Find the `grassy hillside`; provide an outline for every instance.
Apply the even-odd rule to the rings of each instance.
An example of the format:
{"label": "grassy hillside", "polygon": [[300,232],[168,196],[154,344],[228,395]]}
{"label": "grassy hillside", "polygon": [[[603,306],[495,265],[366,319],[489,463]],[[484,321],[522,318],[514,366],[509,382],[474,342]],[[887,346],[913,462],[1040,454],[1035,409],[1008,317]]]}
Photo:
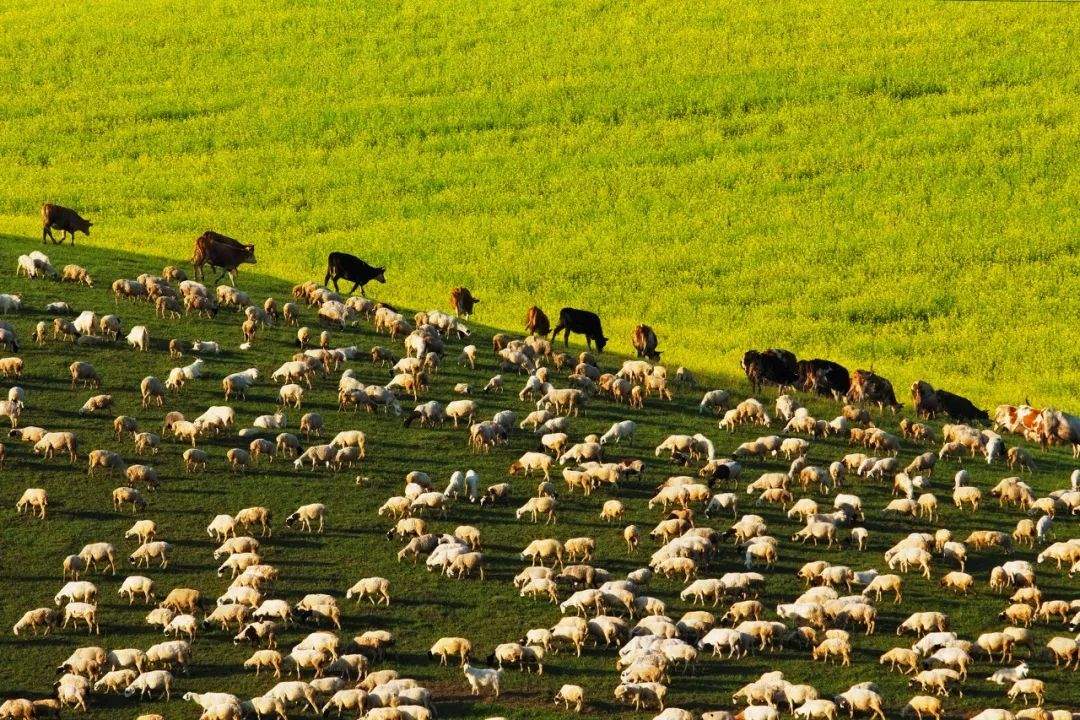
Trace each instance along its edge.
{"label": "grassy hillside", "polygon": [[[157,258],[79,247],[51,250],[54,263],[84,263],[100,283],[95,290],[15,278],[9,266],[0,267],[0,288],[24,293],[25,311],[6,317],[22,338],[29,406],[21,423],[77,432],[83,457],[93,448],[115,449],[129,462],[150,462],[163,478],[145,513],[114,512],[109,493],[122,479],[86,476],[84,458],[72,469],[64,459],[45,462],[24,445],[7,440],[7,463],[0,475],[0,502],[6,514],[0,532],[0,697],[48,694],[55,667],[77,645],[99,642],[109,648],[147,647],[163,638],[143,622],[147,607],[129,605],[115,595],[135,544],[122,536],[136,517],[153,518],[177,554],[167,570],[138,571],[156,580],[159,598],[173,587],[196,587],[212,598],[226,590],[228,578],[217,578],[205,526],[215,514],[263,503],[275,512],[273,537],[264,540],[264,556],[282,571],[275,594],[294,602],[308,592],[329,592],[342,599],[344,639],[371,628],[390,629],[397,638],[396,653],[379,667],[394,667],[432,689],[443,718],[568,718],[550,707],[550,698],[563,682],[579,683],[586,687],[590,717],[620,710],[610,696],[617,681],[612,651],[588,647],[579,659],[565,653],[550,657],[543,677],[508,671],[501,701],[473,701],[457,668],[440,668],[424,654],[436,637],[458,633],[472,638],[481,659],[498,643],[518,639],[531,627],[549,627],[559,612],[544,602],[521,599],[509,581],[524,565],[517,555],[531,538],[593,536],[599,544],[595,564],[619,576],[644,564],[657,544],[646,539],[635,556],[627,557],[619,525],[607,525],[598,518],[601,503],[617,495],[629,506],[626,520],[648,531],[664,514],[646,506],[655,484],[681,470],[654,456],[652,448],[671,432],[706,432],[723,455],[763,431],[747,427],[732,436],[718,434],[714,418],[697,414],[698,391],[679,391],[673,404],[652,401],[640,412],[597,398],[570,426],[575,440],[630,416],[640,425],[635,444],[609,450],[609,457],[641,458],[650,466],[645,477],[590,496],[562,495],[557,525],[548,528],[514,521],[514,508],[532,493],[536,480],[505,477],[511,459],[536,446],[536,437],[523,431],[489,456],[469,453],[464,429],[403,429],[399,417],[337,412],[334,377],[320,378],[302,409],[323,414],[329,435],[357,427],[367,432],[369,457],[358,470],[298,472],[281,460],[238,476],[224,468],[225,450],[247,444],[233,435],[199,442],[213,457],[207,474],[188,476],[179,466],[185,445],[166,438],[159,456],[138,458],[129,439],[116,440],[109,421],[118,414],[135,416],[146,431],[159,428],[164,409],[139,407],[137,385],[148,373],[163,378],[174,364],[165,351],[168,338],[221,340],[223,355],[207,358],[207,376],[167,403],[192,417],[221,400],[220,377],[253,365],[266,375],[294,352],[294,328],[275,327],[262,331],[253,350],[241,353],[238,316],[222,312],[215,321],[160,321],[146,304],[114,304],[105,288],[111,278],[161,270]],[[913,641],[894,637],[895,625],[917,609],[937,609],[948,613],[952,628],[968,639],[1002,626],[996,615],[1007,603],[985,586],[989,569],[1003,560],[997,552],[972,550],[967,569],[979,582],[969,598],[942,593],[937,582],[952,566],[935,557],[933,580],[907,574],[902,605],[881,602],[877,634],[856,637],[852,668],[823,669],[795,647],[733,661],[702,657],[695,675],[675,675],[668,703],[697,711],[730,707],[730,692],[768,670],[781,668],[793,682],[810,682],[829,695],[865,679],[880,683],[893,718],[913,692],[876,660],[885,649]],[[390,522],[375,513],[385,498],[400,493],[406,471],[427,470],[441,487],[452,470],[472,467],[485,485],[510,479],[516,499],[512,506],[489,509],[458,502],[446,519],[428,519],[434,532],[450,532],[461,523],[480,527],[488,560],[488,579],[453,581],[395,561],[398,544],[383,539]],[[757,504],[739,488],[741,512],[761,513],[780,542],[780,558],[761,597],[772,619],[774,606],[802,592],[794,573],[807,560],[822,559],[859,569],[884,566],[881,553],[908,532],[933,530],[929,522],[898,519],[880,511],[891,498],[888,487],[855,480],[853,487],[865,500],[870,541],[867,552],[796,545],[787,538],[800,527],[776,506]],[[122,566],[117,576],[92,575],[100,593],[101,638],[66,630],[45,638],[15,637],[8,630],[26,609],[50,605],[60,582],[61,559],[87,542],[103,540],[116,544]],[[51,340],[41,348],[29,339],[46,303],[65,297],[75,308],[119,313],[126,328],[145,322],[154,338],[152,353],[137,353],[122,347],[85,348]],[[249,652],[215,629],[198,638],[192,674],[178,678],[175,692],[227,690],[246,697],[269,690],[274,680],[240,669]],[[1011,529],[1023,515],[989,500],[977,515],[957,512],[948,501],[952,467],[945,463],[930,488],[942,501],[940,524],[963,538],[973,529]],[[482,385],[496,370],[490,350],[491,328],[473,324],[482,362],[474,373],[454,365],[455,344],[428,397],[448,401],[455,382]],[[75,412],[93,391],[70,391],[66,367],[75,358],[97,366],[116,405],[101,417],[84,417]],[[197,717],[192,704],[131,701],[95,694],[90,715],[95,720],[125,720],[147,712],[161,712],[168,718]],[[979,661],[962,697],[945,700],[949,718],[965,717],[974,708],[1004,706],[1003,689],[982,681],[995,667]],[[1032,675],[1048,681],[1048,708],[1077,708],[1080,698],[1073,674],[1054,669],[1045,655],[1034,656]],[[389,608],[347,603],[342,595],[355,580],[372,574],[390,578],[393,603]],[[282,528],[282,519],[300,504],[323,501],[329,509],[326,535],[310,536]],[[1072,463],[1065,453],[1036,454],[1040,470],[1028,479],[1040,495],[1066,485]],[[263,381],[236,405],[240,427],[274,408],[277,387]],[[46,521],[17,517],[11,507],[25,487],[44,487],[51,495]],[[504,396],[476,395],[484,417],[507,407],[524,415],[532,406],[516,399],[520,377],[508,377]],[[1039,584],[1047,598],[1075,598],[1076,581],[1045,565],[1039,567]],[[665,601],[674,619],[692,607],[677,598],[683,582],[656,578],[647,592]],[[253,298],[288,297],[288,284],[250,273],[244,278]],[[390,345],[365,323],[334,335],[335,345]],[[813,441],[810,461],[822,465],[852,450],[841,440]],[[974,461],[966,466],[984,493],[1009,471]],[[725,545],[705,576],[743,569],[741,555]],[[386,372],[363,359],[349,364],[366,383],[386,383]],[[781,459],[747,463],[746,476],[788,467]],[[1038,644],[1067,630],[1040,622],[1033,630]],[[15,253],[35,248],[34,240],[7,236],[3,242]],[[833,417],[838,407],[803,398],[817,417]],[[1058,515],[1059,538],[1076,537],[1077,522]],[[279,643],[286,652],[310,627],[284,631]],[[699,516],[696,522],[723,530],[731,519]],[[900,457],[904,464],[925,448],[905,445]],[[817,490],[797,493],[831,505]],[[305,308],[301,322],[315,325],[314,311]],[[1034,552],[1021,548],[1014,557],[1034,560]],[[605,369],[618,364],[619,358],[604,356]],[[749,392],[740,384],[731,388],[738,398]],[[298,415],[289,412],[289,429],[295,431]],[[892,417],[876,419],[895,430]],[[357,488],[357,473],[369,479]]]}
{"label": "grassy hillside", "polygon": [[493,325],[518,328],[525,307],[536,301],[551,312],[565,304],[595,309],[621,347],[639,320],[655,326],[672,363],[730,372],[745,347],[777,345],[878,369],[904,387],[918,377],[971,395],[983,405],[1029,396],[1036,403],[1070,404],[1076,383],[1075,314],[1068,306],[1077,289],[1078,45],[1074,7],[1065,3],[788,2],[784,3],[558,2],[500,3],[220,2],[99,2],[11,0],[1,12],[0,128],[0,230],[35,234],[39,203],[49,200],[81,208],[98,223],[87,243],[171,257],[187,256],[194,237],[208,226],[258,244],[261,271],[280,278],[321,277],[326,252],[342,248],[389,266],[387,295],[423,308],[443,301],[451,285],[468,284],[483,301],[481,317]]}

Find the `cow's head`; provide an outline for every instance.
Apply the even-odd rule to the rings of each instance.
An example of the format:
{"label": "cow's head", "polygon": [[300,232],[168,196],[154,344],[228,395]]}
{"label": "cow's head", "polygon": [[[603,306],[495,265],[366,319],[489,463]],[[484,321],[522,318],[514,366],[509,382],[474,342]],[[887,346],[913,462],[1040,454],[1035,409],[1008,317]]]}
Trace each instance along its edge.
{"label": "cow's head", "polygon": [[244,246],[247,251],[247,258],[246,262],[253,264],[257,264],[255,253],[255,248],[254,244],[246,244]]}
{"label": "cow's head", "polygon": [[375,272],[374,279],[383,284],[387,283],[386,282],[385,275],[385,267],[378,267],[374,268]]}
{"label": "cow's head", "polygon": [[90,229],[93,223],[91,221],[80,218],[76,223],[76,230],[82,232],[88,236],[90,233]]}
{"label": "cow's head", "polygon": [[597,352],[602,353],[609,339],[601,335],[596,341]]}

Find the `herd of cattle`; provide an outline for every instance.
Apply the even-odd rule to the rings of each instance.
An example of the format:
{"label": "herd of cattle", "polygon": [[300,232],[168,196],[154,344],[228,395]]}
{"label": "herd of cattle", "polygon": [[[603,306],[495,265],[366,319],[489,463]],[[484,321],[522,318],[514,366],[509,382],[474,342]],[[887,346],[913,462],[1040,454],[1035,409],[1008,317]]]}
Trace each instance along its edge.
{"label": "herd of cattle", "polygon": [[[636,710],[656,708],[659,720],[691,720],[693,714],[679,707],[678,675],[696,672],[705,654],[730,662],[794,648],[812,662],[850,664],[861,635],[877,634],[882,601],[901,604],[909,572],[929,579],[940,564],[940,586],[955,593],[1005,592],[999,630],[962,638],[939,609],[918,608],[894,628],[897,636],[914,635],[879,657],[882,665],[910,677],[911,697],[886,697],[873,681],[860,682],[831,697],[772,670],[753,681],[700,715],[703,720],[776,720],[785,712],[806,720],[899,715],[942,719],[950,698],[963,693],[975,664],[1001,665],[987,678],[1001,687],[1001,703],[973,715],[978,720],[1075,720],[1071,708],[1050,709],[1056,688],[1039,674],[1080,669],[1080,598],[1044,594],[1037,573],[1080,574],[1080,539],[1065,537],[1080,509],[1080,470],[1041,497],[1021,475],[1035,465],[1025,448],[1005,445],[1010,434],[1041,445],[1080,445],[1080,419],[1051,408],[999,406],[992,417],[964,398],[919,381],[910,388],[917,420],[903,419],[900,438],[877,426],[866,406],[901,410],[890,382],[872,372],[772,349],[746,352],[741,365],[756,395],[768,384],[780,388],[774,404],[720,390],[703,391],[699,409],[721,415],[720,429],[782,427],[721,456],[705,433],[672,433],[654,449],[675,467],[646,504],[658,521],[651,530],[628,524],[620,530],[629,558],[652,549],[642,567],[620,578],[600,567],[593,536],[558,539],[549,533],[525,542],[515,586],[522,597],[553,602],[560,617],[550,627],[524,628],[485,656],[468,636],[435,637],[429,655],[443,664],[454,658],[472,695],[498,695],[508,668],[540,674],[559,651],[580,655],[589,644],[613,657],[614,700]],[[572,357],[552,345],[559,333],[581,332],[599,355],[608,343],[596,314],[564,307],[554,328],[539,307],[529,308],[525,338],[493,337],[495,375],[452,386],[458,400],[429,400],[452,345],[461,344],[458,361],[475,373],[479,355],[465,323],[479,300],[463,287],[450,292],[454,315],[434,310],[408,317],[389,305],[337,293],[337,280],[385,282],[384,270],[335,252],[323,283],[297,284],[291,301],[257,303],[232,286],[209,288],[175,268],[111,283],[115,299],[152,302],[162,314],[237,311],[247,351],[255,348],[262,328],[281,323],[296,325],[299,351],[269,375],[279,386],[279,405],[239,430],[234,407],[264,376],[255,367],[221,378],[225,401],[192,420],[168,411],[160,436],[122,414],[111,421],[118,443],[126,436],[153,458],[177,441],[188,472],[204,472],[210,457],[198,444],[206,438],[236,438],[227,463],[239,471],[266,455],[291,457],[298,468],[343,470],[378,452],[359,428],[343,430],[325,444],[319,413],[304,413],[298,436],[285,430],[281,408],[295,407],[338,370],[336,392],[343,419],[358,409],[403,416],[407,426],[465,422],[467,443],[475,452],[498,452],[530,430],[537,448],[510,460],[507,479],[482,487],[479,473],[454,471],[446,486],[417,469],[377,512],[394,524],[386,535],[402,542],[397,557],[456,579],[485,580],[484,529],[470,524],[437,533],[432,526],[462,502],[514,507],[517,520],[557,527],[562,508],[596,501],[603,522],[624,522],[634,502],[621,490],[644,477],[643,461],[611,458],[612,449],[633,442],[638,422],[621,419],[602,434],[571,434],[594,403],[633,412],[697,385],[683,367],[668,377],[651,327],[638,325],[631,340],[638,357],[606,372],[591,351]],[[272,540],[273,509],[255,506],[207,516],[218,576],[233,578],[227,592],[213,600],[197,588],[171,587],[162,600],[154,580],[138,574],[124,578],[118,594],[149,609],[146,621],[172,638],[145,649],[80,646],[62,663],[50,698],[7,698],[0,707],[0,720],[57,716],[65,707],[87,712],[96,693],[171,698],[176,674],[188,673],[198,643],[214,642],[210,627],[254,648],[244,667],[280,680],[263,695],[245,699],[221,690],[183,693],[210,720],[344,713],[373,720],[430,720],[439,698],[386,663],[394,634],[374,629],[343,642],[339,598],[322,592],[290,600],[273,592],[281,573],[260,551]],[[13,383],[0,411],[12,423],[11,437],[44,458],[87,459],[89,472],[121,473],[129,483],[113,490],[114,507],[143,513],[124,537],[139,543],[128,559],[133,567],[168,569],[174,548],[148,516],[145,491],[159,482],[152,464],[128,465],[116,450],[82,448],[74,432],[25,425],[26,391],[17,384],[25,372],[45,381],[48,371],[13,356],[0,360],[0,372]],[[798,569],[806,591],[770,611],[762,602],[780,555],[796,543],[867,548],[867,515],[858,485],[875,481],[890,484],[896,497],[883,511],[925,521],[926,532],[900,533],[877,567],[861,570],[816,559]],[[78,554],[56,559],[66,580],[50,605],[27,609],[13,630],[20,638],[59,631],[102,633],[94,572],[116,574],[119,539],[90,539]],[[975,456],[1021,471],[984,490],[961,467],[952,479],[951,503],[977,514],[985,493],[1019,513],[1015,527],[976,530],[964,538],[939,525],[938,500],[930,490],[935,467]],[[29,334],[39,343],[68,337],[78,353],[124,338],[121,319],[55,302]],[[161,407],[205,375],[221,345],[208,339],[189,349],[174,339],[169,355],[191,352],[200,358],[139,384],[143,406]],[[208,231],[197,242],[195,262],[231,275],[241,262],[254,262],[254,248]],[[17,270],[31,279],[61,279],[93,286],[89,272],[71,264],[58,273],[43,253],[20,256]],[[758,506],[776,506],[801,525],[789,540],[776,537],[762,515],[739,512],[744,493]],[[284,522],[304,532],[322,533],[333,498],[296,508]],[[340,592],[346,599],[391,604],[390,581],[364,576]],[[368,321],[387,341],[368,350],[332,346],[332,336]],[[500,393],[516,374],[521,392],[489,420],[478,418],[477,392]],[[703,606],[673,618],[667,601],[649,593],[657,575],[683,583],[678,601]],[[823,437],[843,437],[857,448],[827,464],[812,465],[810,447]],[[564,684],[553,699],[569,712],[600,701],[579,684]],[[49,495],[44,488],[26,488],[16,508],[48,522]],[[798,400],[797,390],[838,401],[835,418],[816,420]],[[46,205],[43,228],[88,232],[90,223]],[[70,364],[70,385],[102,388],[102,377],[89,359]],[[968,554],[989,549],[1004,555],[984,578],[966,573]],[[390,383],[365,385],[354,365],[363,358],[393,369]],[[281,631],[322,624],[285,653],[275,642]],[[0,320],[0,344],[17,354],[23,329]],[[110,394],[97,394],[82,407],[84,415],[100,415],[114,406]],[[139,325],[125,335],[133,350],[149,351],[150,328]],[[750,466],[783,456],[789,469],[750,476]],[[31,313],[18,295],[0,295],[0,312]],[[326,329],[317,336],[298,322],[307,305]],[[1039,648],[1033,627],[1044,622],[1057,632]],[[522,504],[520,476],[540,481]],[[905,445],[921,452],[906,466],[896,457]],[[1034,563],[1009,553],[1040,545]],[[721,574],[711,569],[734,558],[743,568]],[[924,421],[939,416],[953,421],[935,429]],[[734,522],[718,529],[711,519],[729,515]]]}

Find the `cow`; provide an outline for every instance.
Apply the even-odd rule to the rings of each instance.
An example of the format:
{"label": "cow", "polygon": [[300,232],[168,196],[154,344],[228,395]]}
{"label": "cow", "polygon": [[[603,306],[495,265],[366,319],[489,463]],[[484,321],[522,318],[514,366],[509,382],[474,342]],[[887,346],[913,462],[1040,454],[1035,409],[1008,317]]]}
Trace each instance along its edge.
{"label": "cow", "polygon": [[569,336],[571,332],[585,335],[587,344],[590,349],[595,342],[597,353],[602,353],[608,339],[603,334],[601,323],[599,316],[593,312],[567,307],[560,310],[558,323],[552,333],[552,341],[554,342],[560,332],[564,332],[564,344],[568,346]]}
{"label": "cow", "polygon": [[799,387],[806,392],[812,392],[837,399],[846,395],[850,389],[850,375],[848,369],[833,361],[821,359],[812,359],[808,360],[799,360],[796,364],[796,374]]}
{"label": "cow", "polygon": [[385,267],[373,267],[366,262],[348,253],[332,252],[328,256],[328,265],[323,285],[328,286],[332,279],[335,291],[341,292],[338,285],[339,280],[345,280],[355,283],[348,294],[354,294],[359,287],[361,296],[366,297],[365,287],[368,282],[375,280],[382,284],[386,284],[385,273]]}
{"label": "cow", "polygon": [[469,289],[464,287],[456,287],[451,290],[450,297],[451,304],[457,316],[470,317],[474,309],[475,304],[479,304],[480,300],[474,297]]}
{"label": "cow", "polygon": [[235,275],[239,266],[244,263],[257,264],[254,245],[241,243],[234,239],[208,229],[196,239],[195,248],[192,260],[195,275],[199,280],[203,279],[205,265],[209,265],[214,270],[221,270],[213,282],[219,282],[223,276],[228,275],[232,285],[236,285]]}
{"label": "cow", "polygon": [[741,364],[743,370],[755,393],[759,392],[764,384],[776,385],[780,388],[789,387],[794,387],[797,380],[796,369],[797,361],[795,355],[788,350],[774,348],[761,351],[752,349],[745,352]]}
{"label": "cow", "polygon": [[989,422],[989,416],[987,411],[976,407],[971,401],[964,397],[940,389],[936,392],[941,409],[952,419],[961,422],[976,422],[985,423]]}
{"label": "cow", "polygon": [[[42,234],[44,245],[50,238],[56,244],[62,244],[66,233],[70,239],[70,244],[74,245],[74,237],[76,232],[81,232],[88,236],[93,223],[80,215],[77,211],[57,205],[47,203],[42,205],[41,212],[43,229]],[[60,240],[56,240],[52,232],[53,228],[61,231]]]}
{"label": "cow", "polygon": [[913,382],[910,389],[913,405],[919,417],[928,418],[933,418],[941,409],[940,400],[938,394],[928,382],[921,380]]}
{"label": "cow", "polygon": [[549,319],[542,309],[534,305],[529,308],[526,315],[525,328],[527,332],[542,336],[548,335],[551,331],[551,327]]}
{"label": "cow", "polygon": [[875,403],[882,411],[886,405],[895,413],[903,407],[901,403],[897,402],[891,382],[871,371],[865,370],[856,370],[851,377],[851,384],[847,399],[851,403]]}
{"label": "cow", "polygon": [[659,362],[662,351],[657,350],[658,339],[654,331],[650,326],[643,324],[638,324],[634,329],[632,336],[632,345],[635,349],[638,358],[645,357],[654,362]]}
{"label": "cow", "polygon": [[1032,407],[1026,399],[1024,404],[1019,406],[1005,405],[999,405],[995,411],[992,428],[995,431],[1004,428],[1007,432],[1028,436],[1037,434],[1037,426],[1041,421],[1043,410]]}
{"label": "cow", "polygon": [[943,413],[953,420],[964,422],[976,421],[985,423],[990,421],[987,411],[979,409],[969,399],[944,390],[935,390],[928,382],[920,380],[912,384],[911,393],[914,406],[920,417],[933,418],[939,413]]}
{"label": "cow", "polygon": [[1034,424],[1033,433],[1044,449],[1049,445],[1068,444],[1072,446],[1074,458],[1080,457],[1080,418],[1048,407],[1044,410]]}

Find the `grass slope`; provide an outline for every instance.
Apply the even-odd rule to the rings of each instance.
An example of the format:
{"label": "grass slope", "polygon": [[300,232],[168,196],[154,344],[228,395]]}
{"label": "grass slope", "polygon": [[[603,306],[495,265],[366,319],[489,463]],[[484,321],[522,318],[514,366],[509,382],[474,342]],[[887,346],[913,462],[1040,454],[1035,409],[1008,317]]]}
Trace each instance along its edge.
{"label": "grass slope", "polygon": [[1078,378],[1074,313],[1058,300],[1077,294],[1078,129],[1075,12],[1067,3],[788,2],[784,3],[559,2],[434,4],[288,1],[268,6],[246,0],[201,4],[146,0],[134,14],[128,2],[12,2],[4,7],[0,41],[10,50],[0,61],[0,160],[6,171],[0,194],[0,230],[32,235],[45,199],[81,208],[99,223],[88,243],[181,258],[207,226],[258,243],[262,271],[281,278],[321,276],[327,251],[346,249],[390,267],[393,297],[419,307],[442,303],[451,285],[468,284],[484,300],[484,318],[501,327],[519,327],[525,306],[537,301],[551,313],[567,303],[597,310],[622,348],[635,322],[652,323],[674,362],[729,372],[744,348],[777,345],[881,371],[903,388],[918,377],[972,396],[984,406],[1029,396],[1036,403],[1069,404]]}
{"label": "grass slope", "polygon": [[[308,592],[329,592],[342,599],[344,638],[372,628],[389,628],[398,639],[397,656],[387,663],[433,689],[443,717],[559,718],[548,702],[562,682],[580,683],[587,688],[590,715],[619,710],[610,696],[617,681],[611,652],[588,648],[580,659],[564,654],[552,657],[543,678],[508,671],[500,702],[472,701],[458,669],[438,668],[424,653],[439,635],[469,635],[483,657],[498,643],[519,638],[527,628],[551,626],[559,614],[551,605],[519,598],[509,581],[522,565],[517,553],[533,537],[594,535],[599,543],[595,564],[619,575],[643,565],[656,544],[646,540],[635,557],[627,557],[619,526],[604,525],[597,516],[610,491],[561,498],[559,524],[548,528],[514,521],[513,508],[484,509],[460,502],[446,518],[429,521],[435,532],[451,532],[458,524],[476,524],[482,531],[490,569],[487,581],[450,581],[393,559],[398,546],[382,537],[390,523],[375,514],[385,497],[400,493],[405,472],[419,468],[443,483],[454,469],[476,468],[484,485],[505,480],[510,460],[537,443],[530,433],[515,433],[508,448],[479,457],[467,451],[464,429],[404,429],[394,416],[337,413],[334,378],[320,380],[303,409],[323,413],[329,434],[360,427],[368,434],[369,459],[359,471],[371,481],[361,488],[353,480],[358,471],[299,473],[280,461],[238,476],[224,468],[225,450],[245,444],[233,437],[204,442],[214,459],[208,473],[191,477],[180,470],[181,443],[166,439],[160,456],[144,459],[157,467],[163,481],[144,516],[154,519],[178,553],[168,569],[146,571],[158,584],[159,597],[175,586],[197,587],[212,598],[224,591],[229,581],[214,576],[213,546],[203,530],[213,515],[256,504],[270,505],[275,515],[274,537],[266,541],[266,558],[283,571],[277,594],[294,601]],[[140,409],[137,386],[144,375],[163,377],[174,364],[164,351],[168,338],[221,340],[227,351],[208,361],[208,375],[169,404],[192,416],[221,401],[220,377],[255,364],[265,375],[294,352],[292,328],[264,330],[252,352],[239,353],[239,319],[225,312],[214,321],[160,321],[146,304],[113,304],[105,287],[115,277],[161,270],[156,258],[78,247],[52,250],[54,263],[81,262],[98,278],[99,288],[88,289],[14,278],[8,266],[0,269],[3,290],[24,292],[26,310],[8,318],[23,340],[29,408],[22,423],[77,431],[83,456],[93,448],[114,449],[136,463],[130,440],[116,441],[109,422],[115,414],[133,415],[145,429],[159,428],[163,409]],[[89,541],[109,540],[125,557],[135,546],[121,537],[135,518],[112,510],[109,494],[120,478],[86,477],[84,459],[74,469],[63,460],[44,462],[23,445],[7,442],[8,464],[0,474],[0,496],[8,517],[0,527],[0,627],[10,628],[24,610],[49,604],[60,585],[60,560]],[[812,683],[829,695],[863,679],[881,684],[893,716],[911,694],[902,678],[876,664],[880,652],[912,640],[893,637],[896,624],[914,610],[934,608],[948,613],[954,629],[968,639],[1002,625],[995,617],[1006,603],[985,587],[989,568],[1003,560],[996,552],[973,552],[967,569],[980,580],[977,592],[967,599],[941,593],[936,582],[949,568],[936,561],[933,581],[907,576],[903,605],[881,604],[878,634],[855,638],[855,665],[843,669],[810,664],[807,653],[791,649],[732,662],[703,657],[696,675],[675,677],[669,697],[671,704],[697,710],[730,707],[730,692],[768,669],[782,669],[792,681]],[[101,591],[101,638],[68,631],[37,639],[0,634],[0,696],[49,693],[54,667],[76,646],[98,641],[109,648],[146,647],[163,639],[142,622],[147,609],[122,603],[115,593],[129,568],[125,565],[116,577],[93,575]],[[650,529],[662,515],[645,507],[654,485],[678,471],[653,455],[652,448],[671,432],[706,432],[723,454],[759,433],[753,429],[720,436],[713,418],[696,414],[697,392],[684,391],[671,404],[651,402],[640,412],[597,399],[572,425],[574,437],[605,430],[612,421],[631,417],[640,425],[637,441],[612,453],[646,460],[648,477],[618,489],[629,508],[627,521]],[[880,512],[890,497],[885,486],[855,483],[868,508],[869,549],[864,553],[799,546],[787,541],[798,526],[773,506],[757,506],[745,495],[743,512],[760,512],[782,544],[779,562],[761,599],[770,610],[801,592],[793,573],[807,560],[821,558],[859,568],[884,567],[880,553],[908,532],[931,529],[927,523],[886,517]],[[28,338],[46,303],[62,296],[75,307],[118,312],[127,328],[142,322],[152,329],[154,352],[138,353],[122,348],[81,349],[58,341],[35,347]],[[177,682],[177,690],[227,690],[245,697],[266,691],[274,681],[240,669],[250,650],[232,645],[225,634],[212,632],[197,640],[195,667]],[[962,538],[977,527],[1011,529],[1022,514],[987,503],[978,515],[959,513],[948,502],[951,467],[935,476],[933,489],[943,501],[941,523]],[[117,405],[104,417],[81,417],[76,412],[91,391],[69,391],[66,367],[73,359],[88,359],[98,368]],[[473,324],[483,363],[474,373],[455,367],[456,345],[429,396],[449,401],[454,382],[481,384],[496,371],[489,352],[491,329]],[[92,719],[119,720],[155,710],[171,717],[195,717],[192,706],[93,697]],[[951,718],[975,708],[1004,705],[1003,690],[980,680],[993,669],[982,661],[974,668],[964,697],[945,701]],[[1031,674],[1047,680],[1049,707],[1080,707],[1080,692],[1072,674],[1056,670],[1040,655]],[[379,574],[391,580],[393,605],[376,609],[344,602],[344,592],[357,578]],[[325,536],[304,535],[281,528],[281,520],[300,503],[325,501],[330,512]],[[1066,454],[1037,454],[1040,470],[1030,480],[1041,494],[1065,485],[1072,465]],[[17,517],[11,507],[25,487],[46,487],[51,497],[50,517],[44,522]],[[237,407],[241,426],[273,408],[277,388],[262,382]],[[1048,598],[1074,598],[1077,585],[1062,572],[1040,566],[1039,584]],[[524,414],[530,407],[515,398],[519,378],[509,378],[505,396],[476,396],[485,417],[508,406]],[[666,601],[673,618],[692,608],[677,598],[683,584],[657,578],[648,592]],[[255,298],[289,296],[287,284],[248,274],[243,287]],[[388,344],[365,324],[334,335],[337,344]],[[850,450],[833,440],[812,443],[811,460],[822,465]],[[968,465],[976,484],[986,490],[1008,471],[976,462]],[[706,575],[742,569],[740,556],[728,545]],[[385,371],[362,361],[350,364],[365,382],[386,382]],[[783,462],[749,463],[745,475],[787,468]],[[1056,529],[1060,537],[1077,536],[1077,522],[1061,516]],[[2,239],[15,252],[29,252],[35,242],[11,236]],[[832,417],[837,407],[805,398],[816,416]],[[511,480],[518,500],[532,493],[535,480]],[[1039,644],[1065,629],[1040,625],[1034,628]],[[288,649],[307,629],[286,631],[279,644]],[[698,521],[723,529],[729,518]],[[922,449],[906,447],[900,457],[905,462]],[[314,313],[305,309],[303,321],[315,325]],[[1034,558],[1024,549],[1015,557]]]}

